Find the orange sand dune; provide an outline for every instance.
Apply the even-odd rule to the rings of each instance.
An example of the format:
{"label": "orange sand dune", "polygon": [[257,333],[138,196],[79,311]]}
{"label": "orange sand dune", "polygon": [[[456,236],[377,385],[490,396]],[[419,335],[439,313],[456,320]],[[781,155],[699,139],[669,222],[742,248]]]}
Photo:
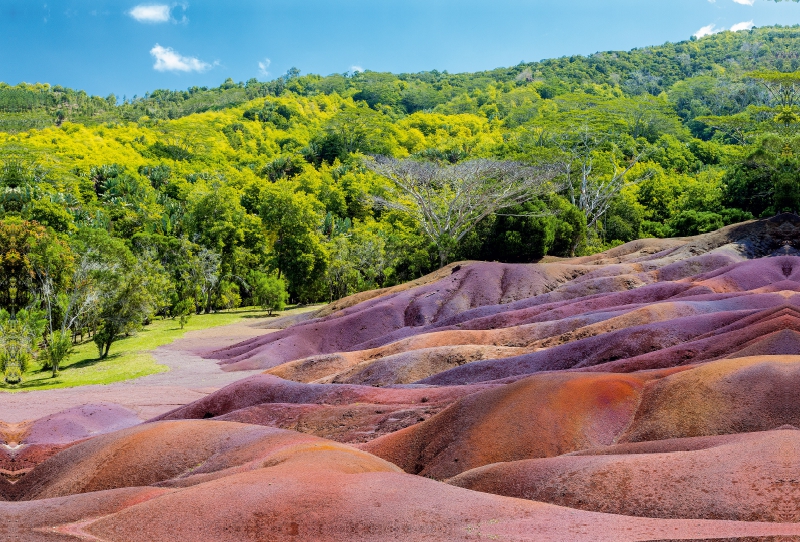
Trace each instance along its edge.
{"label": "orange sand dune", "polygon": [[362,449],[392,462],[407,472],[440,479],[448,478],[464,471],[495,462],[541,457],[551,457],[581,449],[611,443],[627,426],[636,410],[641,392],[646,382],[659,375],[571,374],[551,373],[535,376],[498,388],[476,393],[462,399],[427,421],[361,445]]}

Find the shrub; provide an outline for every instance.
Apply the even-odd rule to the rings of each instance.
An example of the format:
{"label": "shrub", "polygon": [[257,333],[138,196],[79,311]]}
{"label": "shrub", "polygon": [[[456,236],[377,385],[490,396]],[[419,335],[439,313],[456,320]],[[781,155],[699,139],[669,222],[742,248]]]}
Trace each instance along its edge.
{"label": "shrub", "polygon": [[263,308],[268,311],[268,315],[272,315],[273,311],[280,311],[284,309],[288,298],[287,284],[284,279],[257,272],[253,272],[250,277],[254,301]]}

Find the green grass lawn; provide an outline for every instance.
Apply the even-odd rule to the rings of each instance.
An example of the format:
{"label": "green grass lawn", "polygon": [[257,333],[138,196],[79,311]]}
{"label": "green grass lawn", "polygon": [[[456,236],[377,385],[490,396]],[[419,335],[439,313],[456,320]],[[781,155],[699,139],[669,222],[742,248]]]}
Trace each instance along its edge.
{"label": "green grass lawn", "polygon": [[[206,329],[231,324],[246,318],[258,318],[267,316],[267,312],[257,308],[243,308],[211,314],[193,315],[182,331],[177,319],[156,320],[132,336],[120,339],[112,344],[109,355],[105,360],[98,359],[97,346],[90,340],[78,345],[75,352],[66,363],[62,364],[60,374],[54,379],[50,371],[39,371],[40,367],[35,363],[23,376],[23,381],[20,385],[12,387],[0,381],[0,392],[29,391],[97,384],[106,384],[135,378],[169,370],[166,366],[158,364],[149,351],[155,348],[169,343],[183,336],[188,331]],[[291,312],[310,310],[316,307],[304,307],[281,313],[281,316]]]}

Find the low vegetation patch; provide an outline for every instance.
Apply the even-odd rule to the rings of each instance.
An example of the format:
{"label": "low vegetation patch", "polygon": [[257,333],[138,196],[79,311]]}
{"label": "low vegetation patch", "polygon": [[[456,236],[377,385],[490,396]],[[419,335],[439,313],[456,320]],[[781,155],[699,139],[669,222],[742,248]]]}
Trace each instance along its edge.
{"label": "low vegetation patch", "polygon": [[182,330],[178,319],[159,319],[152,322],[141,330],[116,342],[112,353],[106,359],[99,359],[97,348],[92,340],[87,340],[76,346],[75,351],[66,362],[62,364],[58,376],[54,377],[49,370],[42,370],[42,366],[35,362],[30,365],[19,385],[13,386],[4,383],[0,384],[0,391],[15,391],[38,390],[98,384],[108,384],[167,371],[167,367],[156,362],[149,350],[169,343],[180,338],[187,332],[232,324],[244,319],[266,317],[268,312],[258,308],[242,308],[234,310],[192,316]]}

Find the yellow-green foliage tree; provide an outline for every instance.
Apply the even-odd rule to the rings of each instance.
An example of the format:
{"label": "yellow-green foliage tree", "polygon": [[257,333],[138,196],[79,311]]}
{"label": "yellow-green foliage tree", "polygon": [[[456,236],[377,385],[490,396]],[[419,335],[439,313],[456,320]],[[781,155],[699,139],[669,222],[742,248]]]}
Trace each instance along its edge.
{"label": "yellow-green foliage tree", "polygon": [[[548,254],[567,256],[597,250],[644,236],[687,235],[794,205],[795,103],[785,97],[798,66],[792,63],[800,29],[776,27],[729,33],[655,47],[546,60],[469,75],[434,71],[415,74],[360,73],[322,77],[293,69],[273,81],[225,82],[217,88],[158,90],[129,100],[91,96],[82,91],[44,84],[0,85],[0,212],[5,223],[33,222],[70,248],[76,260],[103,249],[84,242],[94,230],[123,244],[136,262],[128,267],[149,276],[156,292],[143,311],[168,316],[258,302],[253,276],[284,279],[292,302],[325,300],[414,278],[441,265],[441,248],[402,207],[405,197],[393,183],[362,166],[365,155],[431,161],[443,166],[484,158],[563,167],[552,186],[562,187],[485,217],[446,251],[448,256],[531,261]],[[586,132],[603,135],[584,158],[592,166],[591,187],[611,186],[616,170],[631,168],[597,213],[584,209],[563,166],[575,162],[569,141]],[[99,304],[75,325],[91,332],[105,330]]]}

